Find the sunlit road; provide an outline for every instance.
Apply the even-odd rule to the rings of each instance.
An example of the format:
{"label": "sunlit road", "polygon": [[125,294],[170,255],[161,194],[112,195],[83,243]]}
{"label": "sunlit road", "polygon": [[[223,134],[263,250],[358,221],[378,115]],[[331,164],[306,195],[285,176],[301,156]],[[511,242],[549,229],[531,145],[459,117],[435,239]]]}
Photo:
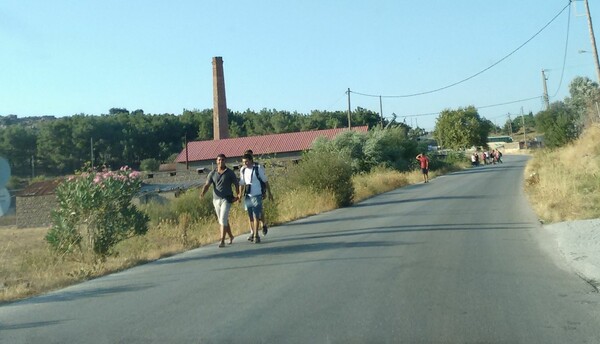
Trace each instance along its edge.
{"label": "sunlit road", "polygon": [[558,265],[542,247],[539,225],[521,190],[525,157],[505,156],[505,164],[477,168],[437,178],[428,184],[419,184],[389,192],[359,204],[273,228],[261,244],[252,244],[240,237],[229,247],[220,249],[213,245],[79,285],[55,293],[0,307],[0,343],[562,343],[600,343],[600,297],[591,286],[574,274]]}

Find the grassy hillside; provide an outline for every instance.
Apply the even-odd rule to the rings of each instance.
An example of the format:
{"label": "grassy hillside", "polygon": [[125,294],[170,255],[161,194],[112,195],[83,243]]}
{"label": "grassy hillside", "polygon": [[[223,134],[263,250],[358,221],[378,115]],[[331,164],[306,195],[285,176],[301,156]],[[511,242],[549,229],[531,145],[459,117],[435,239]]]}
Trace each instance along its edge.
{"label": "grassy hillside", "polygon": [[525,189],[532,205],[540,218],[546,222],[558,222],[571,220],[600,218],[600,126],[592,126],[583,133],[578,140],[567,146],[553,151],[547,150],[536,151],[525,170],[526,185]]}

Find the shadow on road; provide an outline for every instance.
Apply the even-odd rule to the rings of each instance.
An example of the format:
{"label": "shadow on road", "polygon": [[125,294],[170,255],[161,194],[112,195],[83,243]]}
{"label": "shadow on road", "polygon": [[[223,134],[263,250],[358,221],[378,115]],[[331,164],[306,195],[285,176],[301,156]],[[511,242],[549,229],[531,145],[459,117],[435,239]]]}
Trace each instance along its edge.
{"label": "shadow on road", "polygon": [[[67,321],[67,320],[54,320],[52,321],[47,321],[35,322],[18,324],[6,325],[0,324],[0,331],[7,330],[15,330],[28,329],[40,327],[44,327],[48,326],[57,325]],[[68,320],[69,322],[71,319]]]}
{"label": "shadow on road", "polygon": [[[416,198],[400,200],[390,201],[367,201],[354,205],[348,208],[355,208],[375,206],[387,204],[398,204],[420,202],[440,201],[461,200],[493,199],[495,197],[492,195],[471,195],[469,196],[450,196],[434,197]],[[319,219],[315,221],[303,221],[300,223],[305,224],[318,223]]]}
{"label": "shadow on road", "polygon": [[487,173],[500,172],[508,170],[522,170],[524,166],[506,165],[487,165],[485,166],[474,167],[467,169],[451,173],[445,176],[450,177],[456,175],[474,174],[481,173]]}
{"label": "shadow on road", "polygon": [[[308,233],[304,234],[292,233],[287,236],[279,237],[273,242],[265,240],[259,245],[250,244],[241,250],[235,243],[236,247],[221,249],[217,252],[205,255],[174,257],[161,260],[151,263],[160,265],[218,258],[242,258],[255,257],[259,255],[278,255],[303,253],[345,248],[361,248],[414,245],[422,244],[421,242],[385,241],[380,240],[374,241],[365,240],[361,241],[347,241],[343,239],[358,235],[381,234],[389,234],[403,232],[451,231],[511,230],[533,229],[533,225],[525,223],[473,224],[420,225],[395,226],[364,228],[321,233]],[[294,244],[295,241],[307,241],[310,240],[321,240],[316,243],[308,243]],[[334,242],[325,240],[334,238],[340,240]]]}
{"label": "shadow on road", "polygon": [[53,293],[7,304],[6,307],[10,307],[11,304],[37,304],[57,302],[70,301],[83,298],[93,298],[102,297],[108,295],[129,292],[134,292],[155,287],[151,284],[146,284],[142,285],[121,286],[106,288],[95,288],[71,291],[69,290],[65,290],[58,293]]}

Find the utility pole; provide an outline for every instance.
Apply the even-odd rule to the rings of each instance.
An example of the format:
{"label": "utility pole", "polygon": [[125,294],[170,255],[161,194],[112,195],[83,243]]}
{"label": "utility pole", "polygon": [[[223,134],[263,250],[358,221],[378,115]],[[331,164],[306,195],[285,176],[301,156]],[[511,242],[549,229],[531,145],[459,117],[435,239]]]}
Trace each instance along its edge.
{"label": "utility pole", "polygon": [[508,114],[509,130],[509,135],[512,139],[512,122],[510,113]]}
{"label": "utility pole", "polygon": [[525,125],[525,124],[523,112],[523,107],[521,107],[521,113],[522,123],[524,139],[524,147],[527,148],[526,128]]}
{"label": "utility pole", "polygon": [[383,130],[383,119],[382,102],[382,98],[380,94],[379,98],[380,104],[380,115],[381,127]]}
{"label": "utility pole", "polygon": [[351,103],[350,94],[351,92],[349,87],[347,91],[348,99],[348,128],[351,128]]}
{"label": "utility pole", "polygon": [[546,111],[547,110],[549,109],[549,98],[547,88],[547,82],[546,84],[547,79],[545,75],[545,71],[543,68],[542,70],[543,88],[543,97]]}
{"label": "utility pole", "polygon": [[93,138],[90,138],[90,142],[91,158],[91,166],[92,172],[94,169],[94,157],[93,142]]}
{"label": "utility pole", "polygon": [[187,137],[187,133],[186,131],[184,138],[185,149],[186,161],[186,170],[189,170],[189,163],[188,146]]}
{"label": "utility pole", "polygon": [[592,47],[592,51],[596,68],[597,79],[600,84],[600,63],[598,58],[598,54],[596,44],[596,42],[593,29],[592,21],[589,8],[588,0],[584,0],[585,7],[588,20],[588,25],[590,34],[590,38]]}

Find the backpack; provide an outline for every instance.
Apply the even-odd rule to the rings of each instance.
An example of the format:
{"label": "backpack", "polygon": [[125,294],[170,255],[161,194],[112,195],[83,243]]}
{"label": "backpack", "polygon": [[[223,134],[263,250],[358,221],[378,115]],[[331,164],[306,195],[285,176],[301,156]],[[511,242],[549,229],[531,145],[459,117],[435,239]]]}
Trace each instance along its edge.
{"label": "backpack", "polygon": [[[261,186],[262,196],[264,199],[266,196],[266,183],[261,179],[259,174],[258,171],[258,163],[253,166],[252,172],[251,179],[250,183],[252,180],[252,175],[256,176]],[[250,192],[249,187],[247,184],[244,190],[244,196],[248,194]],[[245,171],[246,167],[242,167],[240,170],[240,175],[243,176]]]}

